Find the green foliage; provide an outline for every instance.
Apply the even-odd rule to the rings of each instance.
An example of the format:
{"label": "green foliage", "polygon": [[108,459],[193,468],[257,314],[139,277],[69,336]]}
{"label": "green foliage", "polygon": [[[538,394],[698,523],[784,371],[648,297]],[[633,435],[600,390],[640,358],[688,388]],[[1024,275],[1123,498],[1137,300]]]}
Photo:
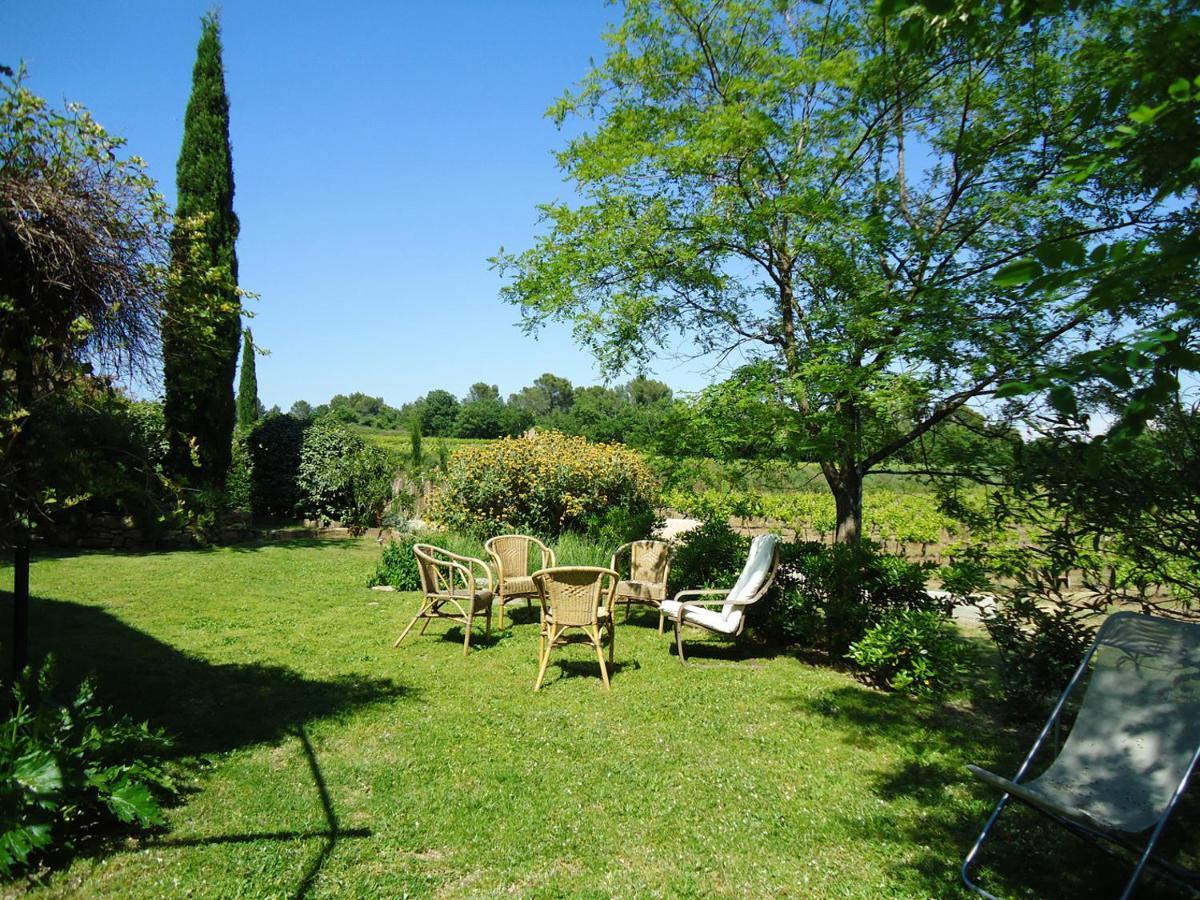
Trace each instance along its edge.
{"label": "green foliage", "polygon": [[[450,457],[448,470],[426,509],[429,519],[454,530],[487,536],[512,530],[550,537],[569,531],[585,531],[589,528],[619,529],[626,524],[652,520],[659,493],[650,471],[636,454],[620,446],[597,444],[552,432],[542,432],[530,437],[500,439],[490,445],[462,447]],[[609,509],[625,510],[621,523],[607,517]]]}
{"label": "green foliage", "polygon": [[400,591],[415,591],[421,588],[418,566],[412,549],[414,544],[425,542],[424,538],[413,535],[403,535],[389,541],[383,547],[378,565],[368,581],[368,586],[389,585]]}
{"label": "green foliage", "polygon": [[240,225],[233,209],[234,183],[229,134],[229,103],[225,88],[218,20],[214,13],[204,16],[193,75],[193,85],[184,119],[184,135],[176,170],[177,202],[166,310],[162,328],[164,405],[171,450],[169,461],[172,474],[191,486],[207,490],[221,490],[229,467],[235,419],[233,384],[241,335],[241,306],[235,245]]}
{"label": "green foliage", "polygon": [[369,396],[361,392],[354,392],[348,395],[339,394],[332,397],[328,404],[323,404],[311,412],[314,417],[327,418],[344,425],[357,425],[369,428],[384,429],[393,429],[399,427],[403,420],[401,411],[385,403],[382,397]]}
{"label": "green foliage", "polygon": [[673,549],[668,591],[672,595],[680,590],[702,588],[732,588],[745,563],[750,545],[749,539],[734,532],[722,518],[705,519],[700,526],[684,533],[677,538]]}
{"label": "green foliage", "polygon": [[1095,70],[1072,67],[1072,56],[1097,43],[1122,46],[1089,7],[1029,29],[1002,16],[969,14],[972,29],[948,29],[946,41],[915,42],[897,53],[912,17],[881,18],[871,4],[787,5],[761,0],[717,5],[683,0],[671,4],[629,3],[608,38],[610,51],[549,112],[576,125],[557,161],[582,199],[540,206],[542,231],[522,254],[500,253],[492,261],[508,280],[501,296],[520,307],[527,328],[563,321],[609,373],[679,343],[681,331],[703,352],[739,352],[749,363],[701,398],[694,434],[706,452],[736,458],[746,454],[819,462],[837,505],[838,539],[856,539],[863,476],[905,451],[972,399],[987,397],[1001,379],[1033,378],[1056,367],[1081,343],[1128,322],[1129,308],[1071,307],[1058,292],[1024,293],[991,275],[1015,257],[1051,242],[1098,241],[1127,227],[1121,213],[1152,200],[1152,192],[1127,181],[1117,192],[1072,180],[1073,158],[1101,141],[1117,114],[1097,101]]}
{"label": "green foliage", "polygon": [[245,438],[240,436],[234,438],[231,456],[230,468],[226,481],[225,499],[228,507],[233,510],[252,510],[253,482],[249,450]]}
{"label": "green foliage", "polygon": [[415,470],[420,468],[423,460],[421,423],[418,417],[413,417],[409,425],[410,451],[409,456],[410,466]]}
{"label": "green foliage", "polygon": [[298,483],[298,476],[304,436],[311,423],[288,415],[268,415],[248,435],[245,442],[250,461],[251,479],[251,508],[255,515],[290,517],[296,514],[300,498]]}
{"label": "green foliage", "polygon": [[305,515],[359,527],[377,526],[392,495],[392,483],[395,467],[387,452],[344,427],[328,421],[317,421],[304,431],[297,472],[298,510]]}
{"label": "green foliage", "polygon": [[903,610],[890,612],[876,625],[869,629],[860,640],[850,645],[847,657],[857,666],[864,681],[876,687],[923,696],[937,696],[960,688],[970,670],[971,647],[955,632],[944,613],[928,610]]}
{"label": "green foliage", "polygon": [[[826,492],[806,491],[761,494],[739,490],[706,490],[697,492],[678,488],[664,494],[664,503],[687,515],[704,519],[716,517],[751,518],[765,517],[798,528],[807,528],[822,536],[832,535],[838,526],[834,498]],[[927,544],[940,542],[946,534],[954,534],[961,529],[957,521],[940,510],[938,499],[931,493],[903,492],[885,488],[869,490],[864,499],[864,532],[875,539]]]}
{"label": "green foliage", "polygon": [[[85,385],[93,371],[138,371],[153,354],[162,300],[166,210],[142,159],[121,153],[124,141],[106,132],[81,105],[70,103],[58,111],[23,87],[24,72],[3,71],[0,83],[0,543],[23,542],[25,531],[44,509],[67,500],[80,484],[63,493],[63,480],[48,459],[74,458],[69,466],[103,468],[99,449],[67,446],[51,420],[65,413],[50,397],[80,385],[76,398],[94,388]],[[117,458],[111,470],[127,465],[129,459]],[[73,408],[71,417],[86,417],[83,409]]]}
{"label": "green foliage", "polygon": [[258,421],[262,413],[262,406],[258,398],[255,356],[255,348],[251,331],[247,328],[244,334],[237,398],[237,427],[240,432],[245,433]]}
{"label": "green foliage", "polygon": [[453,394],[441,389],[431,391],[418,402],[418,406],[422,432],[427,435],[446,437],[453,435],[460,404]]}
{"label": "green foliage", "polygon": [[53,698],[56,686],[52,659],[46,660],[35,679],[29,671],[13,691],[13,710],[0,728],[0,873],[9,876],[28,866],[36,855],[53,849],[70,850],[75,840],[101,825],[121,824],[147,828],[163,824],[160,801],[177,793],[173,782],[157,760],[170,745],[164,734],[119,718],[97,704],[92,683],[85,680],[71,700],[62,704]]}
{"label": "green foliage", "polygon": [[1001,690],[1005,701],[1014,715],[1024,718],[1040,719],[1066,686],[1095,633],[1095,610],[1082,609],[1051,586],[1032,588],[1028,583],[998,603],[996,610],[983,621],[1000,655]]}
{"label": "green foliage", "polygon": [[804,644],[828,652],[832,658],[843,658],[851,644],[859,640],[889,612],[945,609],[928,595],[924,587],[931,564],[918,565],[880,551],[876,546],[865,540],[857,544],[795,543],[781,547],[781,564],[777,584],[763,601],[751,607],[748,620],[761,637]]}
{"label": "green foliage", "polygon": [[526,430],[533,422],[533,417],[525,410],[508,405],[494,397],[482,397],[464,402],[457,412],[453,429],[454,436],[462,438],[497,438],[503,436],[517,436]]}

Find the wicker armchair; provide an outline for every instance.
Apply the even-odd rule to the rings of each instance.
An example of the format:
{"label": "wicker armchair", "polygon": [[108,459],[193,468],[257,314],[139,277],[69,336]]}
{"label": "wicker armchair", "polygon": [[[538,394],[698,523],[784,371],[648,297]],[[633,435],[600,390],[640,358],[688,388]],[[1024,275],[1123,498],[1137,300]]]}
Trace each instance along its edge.
{"label": "wicker armchair", "polygon": [[598,567],[554,567],[537,571],[532,576],[542,599],[542,627],[539,644],[539,670],[534,690],[540,690],[553,647],[564,642],[567,629],[580,629],[596,650],[605,690],[610,689],[609,678],[601,646],[601,627],[609,632],[609,664],[613,661],[615,632],[612,603],[618,576],[614,570]]}
{"label": "wicker armchair", "polygon": [[481,613],[486,616],[485,635],[490,637],[491,612],[494,595],[491,570],[482,560],[459,555],[433,545],[417,544],[412,548],[417,561],[422,588],[421,604],[417,614],[392,646],[398,647],[419,619],[424,621],[420,633],[424,633],[430,621],[439,618],[446,618],[464,625],[463,656],[468,654],[474,618]]}
{"label": "wicker armchair", "polygon": [[[673,600],[663,601],[660,607],[661,614],[673,621],[679,661],[686,665],[682,637],[682,626],[689,625],[731,638],[740,634],[744,627],[744,608],[764,597],[774,580],[779,562],[779,538],[772,534],[763,534],[753,540],[743,571],[731,589],[688,590],[677,593]],[[696,598],[708,595],[721,595],[718,599],[701,600]],[[719,610],[704,607],[721,606]]]}
{"label": "wicker armchair", "polygon": [[[523,535],[512,534],[493,537],[484,544],[496,573],[496,581],[499,610],[498,629],[504,629],[504,606],[517,599],[526,599],[530,605],[539,596],[539,592],[531,577],[532,568],[542,569],[556,566],[555,555],[549,547],[536,538]],[[531,568],[530,561],[531,551],[534,547],[540,552],[541,565]]]}
{"label": "wicker armchair", "polygon": [[[670,568],[669,545],[661,541],[643,540],[624,544],[615,551],[611,560],[610,568],[619,572],[622,557],[629,556],[629,579],[618,582],[613,603],[626,605],[626,621],[628,621],[632,603],[643,603],[660,610],[662,601],[666,599],[667,583]],[[659,620],[659,633],[663,631],[663,617],[660,611]]]}

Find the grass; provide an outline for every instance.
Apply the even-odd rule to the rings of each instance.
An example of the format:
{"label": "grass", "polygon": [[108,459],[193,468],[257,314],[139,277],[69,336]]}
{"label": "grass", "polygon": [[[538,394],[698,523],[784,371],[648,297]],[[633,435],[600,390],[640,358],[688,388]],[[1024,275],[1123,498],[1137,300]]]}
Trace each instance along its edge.
{"label": "grass", "polygon": [[[33,566],[35,651],[56,651],[69,678],[95,670],[104,700],[174,732],[188,791],[161,834],[84,845],[74,859],[6,890],[48,896],[464,896],[762,896],[899,897],[960,896],[957,867],[994,798],[962,770],[968,761],[1011,772],[1029,737],[1000,726],[985,705],[922,703],[869,691],[844,674],[786,654],[746,656],[746,648],[698,638],[688,643],[696,666],[681,668],[648,614],[618,625],[613,690],[602,691],[594,655],[581,645],[555,652],[543,691],[533,694],[537,637],[533,616],[516,606],[516,625],[460,656],[460,628],[438,624],[394,650],[391,643],[415,610],[416,595],[373,592],[362,587],[380,552],[372,541],[347,540],[142,554],[91,553],[40,557]],[[1125,871],[1073,840],[1017,815],[1021,827],[1004,831],[991,855],[993,885],[1019,896],[1084,896]]]}

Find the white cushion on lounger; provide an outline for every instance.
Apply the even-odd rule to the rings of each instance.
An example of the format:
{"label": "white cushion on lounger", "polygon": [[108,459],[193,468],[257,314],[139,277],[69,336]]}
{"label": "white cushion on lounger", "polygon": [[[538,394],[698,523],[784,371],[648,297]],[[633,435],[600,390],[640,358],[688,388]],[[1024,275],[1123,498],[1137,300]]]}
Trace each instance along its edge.
{"label": "white cushion on lounger", "polygon": [[[742,608],[738,607],[729,615],[725,615],[721,610],[708,607],[688,606],[684,612],[684,622],[696,624],[718,633],[729,634],[736,632],[741,621],[742,613]],[[687,605],[674,600],[669,600],[662,603],[662,612],[669,618],[674,619],[678,617],[681,607]]]}

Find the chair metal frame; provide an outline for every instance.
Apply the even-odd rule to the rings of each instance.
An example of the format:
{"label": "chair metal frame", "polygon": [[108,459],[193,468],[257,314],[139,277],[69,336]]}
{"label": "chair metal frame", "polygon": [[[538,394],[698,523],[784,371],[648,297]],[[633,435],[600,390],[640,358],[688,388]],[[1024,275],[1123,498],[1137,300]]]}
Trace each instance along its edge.
{"label": "chair metal frame", "polygon": [[[632,603],[641,603],[660,610],[658,627],[660,635],[663,631],[664,618],[661,613],[661,601],[666,598],[666,591],[671,565],[669,552],[671,547],[667,542],[654,540],[637,540],[621,545],[611,556],[610,569],[620,572],[619,562],[622,555],[629,555],[630,575],[628,581],[649,585],[652,591],[657,588],[661,588],[661,597],[647,597],[632,593],[621,593],[620,586],[624,581],[618,582],[617,590],[613,600],[614,604],[624,603],[626,607],[626,623],[629,619]],[[648,546],[662,547],[664,561],[660,580],[653,582],[635,580],[638,551]]]}
{"label": "chair metal frame", "polygon": [[[464,556],[436,546],[427,544],[417,544],[412,547],[417,560],[422,587],[421,603],[417,613],[392,646],[397,648],[418,621],[425,619],[419,634],[423,634],[433,619],[448,619],[464,626],[463,656],[469,652],[473,621],[481,613],[486,616],[485,637],[490,637],[493,594],[491,570],[485,562],[476,558]],[[487,587],[481,590],[480,581],[486,580]]]}
{"label": "chair metal frame", "polygon": [[[531,578],[529,558],[531,547],[536,547],[541,552],[541,564],[538,569],[555,567],[557,563],[554,551],[540,540],[534,537],[515,533],[494,536],[486,541],[484,546],[496,574],[496,594],[498,608],[498,630],[504,630],[504,609],[507,604],[518,599],[526,599],[531,607],[540,594],[536,589],[511,591],[506,590],[506,580],[513,578]],[[518,572],[513,560],[518,554],[525,559]],[[504,545],[523,544],[522,550],[516,554]]]}
{"label": "chair metal frame", "polygon": [[[580,629],[596,651],[604,688],[610,690],[609,674],[605,665],[601,639],[601,626],[609,632],[609,663],[613,663],[615,648],[615,619],[613,600],[619,575],[615,570],[589,566],[569,566],[540,569],[532,575],[539,589],[542,606],[542,622],[539,634],[539,669],[533,690],[540,691],[553,647],[565,642],[565,632],[569,629]],[[571,591],[585,596],[584,603],[569,595]]]}
{"label": "chair metal frame", "polygon": [[[684,652],[682,633],[682,625],[691,626],[731,640],[735,639],[743,632],[745,625],[745,616],[744,611],[736,629],[728,633],[713,630],[700,623],[685,621],[687,607],[724,606],[731,589],[700,589],[679,591],[673,598],[676,602],[680,602],[681,598],[720,595],[720,599],[694,600],[681,604],[676,616],[665,615],[672,619],[678,658],[683,665],[688,665]],[[776,542],[767,574],[762,584],[751,596],[738,601],[733,605],[743,607],[751,605],[761,599],[773,585],[778,571],[780,556],[779,543]],[[664,615],[660,608],[660,618]]]}
{"label": "chair metal frame", "polygon": [[[1115,832],[1093,828],[1081,822],[1069,819],[1016,794],[1005,792],[989,817],[982,831],[962,863],[961,876],[966,887],[975,893],[990,900],[999,900],[971,879],[970,873],[989,834],[1010,799],[1015,799],[1073,833],[1094,843],[1103,851],[1118,858],[1126,858],[1112,847],[1119,847],[1135,856],[1136,862],[1130,878],[1119,896],[1123,900],[1131,896],[1144,872],[1153,864],[1152,871],[1194,891],[1197,874],[1154,856],[1153,850],[1171,814],[1185,790],[1200,759],[1200,743],[1193,751],[1182,777],[1153,826],[1148,841],[1143,847]],[[1109,617],[1101,627],[1057,702],[1029,752],[1010,782],[1019,785],[1049,737],[1059,723],[1069,698],[1088,670],[1089,664],[1104,641],[1112,622],[1130,617],[1155,618],[1132,612],[1119,612]],[[1200,624],[1176,622],[1162,619],[1154,620],[1184,627],[1200,628]]]}

